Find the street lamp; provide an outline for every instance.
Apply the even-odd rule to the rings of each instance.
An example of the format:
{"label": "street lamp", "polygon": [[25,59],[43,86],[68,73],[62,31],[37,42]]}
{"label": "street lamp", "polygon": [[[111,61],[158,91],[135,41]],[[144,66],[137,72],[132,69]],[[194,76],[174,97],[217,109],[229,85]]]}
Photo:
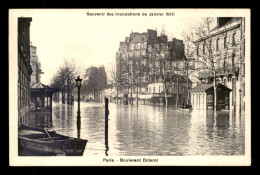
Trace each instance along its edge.
{"label": "street lamp", "polygon": [[78,114],[80,114],[80,90],[82,79],[80,79],[79,75],[76,80],[75,78],[76,84],[76,85],[78,88]]}

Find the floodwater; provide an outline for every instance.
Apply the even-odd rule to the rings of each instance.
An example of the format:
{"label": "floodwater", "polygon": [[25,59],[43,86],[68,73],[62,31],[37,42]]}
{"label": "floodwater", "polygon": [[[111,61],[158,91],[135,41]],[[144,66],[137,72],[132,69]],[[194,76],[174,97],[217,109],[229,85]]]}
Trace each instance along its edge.
{"label": "floodwater", "polygon": [[105,107],[100,103],[93,103],[81,102],[80,119],[81,126],[77,128],[77,103],[70,105],[58,103],[53,103],[52,122],[52,127],[59,133],[74,137],[78,137],[88,140],[83,156],[103,156],[107,155],[112,156],[172,156],[170,155],[179,156],[206,155],[210,156],[217,155],[245,155],[245,126],[244,115],[235,115],[231,112],[218,112],[218,116],[214,116],[212,111],[199,110],[190,112],[177,110],[172,107],[141,105],[138,106],[109,104],[109,111],[108,120],[105,120]]}

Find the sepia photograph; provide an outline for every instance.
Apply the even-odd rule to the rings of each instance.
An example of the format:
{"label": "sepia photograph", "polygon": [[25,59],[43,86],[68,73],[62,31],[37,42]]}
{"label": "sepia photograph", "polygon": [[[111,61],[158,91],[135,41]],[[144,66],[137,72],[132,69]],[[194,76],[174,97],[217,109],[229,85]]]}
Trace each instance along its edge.
{"label": "sepia photograph", "polygon": [[181,166],[191,165],[198,166],[251,166],[251,90],[250,15],[250,9],[9,9],[9,166]]}

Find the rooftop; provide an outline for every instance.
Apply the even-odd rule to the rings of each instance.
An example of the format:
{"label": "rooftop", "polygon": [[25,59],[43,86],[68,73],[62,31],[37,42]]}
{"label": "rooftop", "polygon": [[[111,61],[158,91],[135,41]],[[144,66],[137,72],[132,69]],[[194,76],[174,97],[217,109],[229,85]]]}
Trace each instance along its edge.
{"label": "rooftop", "polygon": [[[198,85],[190,90],[190,92],[204,92],[210,89],[211,88],[213,88],[213,84],[208,84],[202,83]],[[217,84],[219,85],[217,86],[225,89],[230,91],[232,90],[227,87],[221,84]]]}
{"label": "rooftop", "polygon": [[[217,20],[217,25],[209,31],[211,32],[210,36],[212,36],[212,37],[228,31],[238,27],[241,25],[241,17],[218,17]],[[200,42],[204,40],[209,38],[209,36],[204,36],[206,37],[202,37],[196,38],[193,42],[195,43]]]}
{"label": "rooftop", "polygon": [[198,85],[190,90],[192,92],[204,92],[210,88],[214,86],[211,84],[206,84],[202,83]]}
{"label": "rooftop", "polygon": [[42,89],[49,90],[55,90],[47,85],[45,85],[41,83],[34,83],[30,86],[31,90],[37,90],[38,88],[38,90]]}
{"label": "rooftop", "polygon": [[147,41],[147,37],[146,34],[139,34],[141,35],[136,35],[131,42],[133,43],[138,42],[142,42]]}

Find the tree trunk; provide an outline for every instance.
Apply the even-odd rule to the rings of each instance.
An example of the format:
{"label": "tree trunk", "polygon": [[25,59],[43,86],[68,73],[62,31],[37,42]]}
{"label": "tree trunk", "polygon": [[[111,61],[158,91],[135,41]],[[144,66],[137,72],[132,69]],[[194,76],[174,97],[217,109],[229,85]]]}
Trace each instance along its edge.
{"label": "tree trunk", "polygon": [[132,81],[131,84],[131,105],[133,105],[132,94]]}
{"label": "tree trunk", "polygon": [[67,94],[67,104],[70,104],[69,99],[70,101],[70,92],[68,87]]}
{"label": "tree trunk", "polygon": [[168,104],[168,101],[166,87],[166,82],[164,82],[164,86],[165,98],[165,105],[167,108]]}
{"label": "tree trunk", "polygon": [[118,85],[117,87],[117,95],[116,100],[116,104],[118,104]]}
{"label": "tree trunk", "polygon": [[217,112],[217,92],[216,77],[216,72],[214,72],[213,82],[214,80],[213,84],[214,88],[214,116],[218,115],[217,114],[216,110]]}
{"label": "tree trunk", "polygon": [[93,91],[93,96],[94,94],[93,99],[94,97],[94,101],[95,103],[96,97],[95,88]]}
{"label": "tree trunk", "polygon": [[176,109],[178,109],[178,105],[179,97],[179,85],[178,76],[177,79],[177,90],[176,103]]}
{"label": "tree trunk", "polygon": [[167,108],[168,104],[167,94],[166,87],[166,77],[165,73],[166,75],[165,70],[165,63],[163,63],[163,70],[164,82],[163,80],[164,87],[165,101],[165,105]]}
{"label": "tree trunk", "polygon": [[65,94],[63,90],[62,92],[62,102],[64,105],[65,101]]}
{"label": "tree trunk", "polygon": [[189,88],[188,90],[189,85],[188,80],[188,75],[187,77],[187,104],[189,104]]}
{"label": "tree trunk", "polygon": [[139,80],[138,82],[139,76],[137,79],[137,88],[136,99],[136,103],[138,106],[138,91],[139,85],[138,87]]}

